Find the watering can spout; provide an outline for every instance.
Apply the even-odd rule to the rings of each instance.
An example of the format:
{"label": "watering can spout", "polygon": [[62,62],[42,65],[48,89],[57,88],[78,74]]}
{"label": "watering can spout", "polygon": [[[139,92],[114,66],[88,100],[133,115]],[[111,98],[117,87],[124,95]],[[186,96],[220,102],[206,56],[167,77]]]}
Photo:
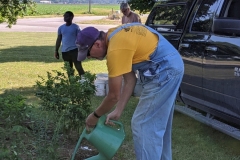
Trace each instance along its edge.
{"label": "watering can spout", "polygon": [[114,126],[105,125],[106,117],[104,114],[99,120],[95,128],[89,133],[87,132],[85,128],[80,137],[73,153],[72,159],[70,160],[74,160],[75,155],[83,138],[84,138],[98,150],[99,154],[95,156],[85,159],[88,160],[111,160],[115,154],[122,144],[123,141],[125,137],[125,134],[123,124],[117,121],[111,121],[116,125]]}

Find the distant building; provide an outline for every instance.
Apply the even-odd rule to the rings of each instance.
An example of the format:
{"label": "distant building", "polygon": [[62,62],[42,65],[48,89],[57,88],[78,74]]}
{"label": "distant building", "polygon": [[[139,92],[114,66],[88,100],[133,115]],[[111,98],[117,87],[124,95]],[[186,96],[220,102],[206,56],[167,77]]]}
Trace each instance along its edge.
{"label": "distant building", "polygon": [[40,3],[52,4],[51,3],[51,1],[40,1]]}

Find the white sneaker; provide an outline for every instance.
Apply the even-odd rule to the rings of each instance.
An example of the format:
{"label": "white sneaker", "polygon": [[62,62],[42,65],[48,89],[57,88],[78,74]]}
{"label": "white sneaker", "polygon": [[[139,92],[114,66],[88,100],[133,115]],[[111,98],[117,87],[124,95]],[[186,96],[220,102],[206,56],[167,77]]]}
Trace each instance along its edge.
{"label": "white sneaker", "polygon": [[87,80],[83,79],[78,80],[79,83],[83,83]]}

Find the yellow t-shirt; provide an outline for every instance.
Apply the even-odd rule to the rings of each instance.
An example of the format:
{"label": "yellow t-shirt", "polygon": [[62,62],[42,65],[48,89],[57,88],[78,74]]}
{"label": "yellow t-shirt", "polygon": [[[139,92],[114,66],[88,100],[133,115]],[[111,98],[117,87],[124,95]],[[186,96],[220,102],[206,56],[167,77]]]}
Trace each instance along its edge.
{"label": "yellow t-shirt", "polygon": [[[108,43],[107,58],[106,56],[109,77],[115,77],[129,72],[132,71],[132,65],[141,62],[148,60],[149,60],[149,56],[152,54],[156,47],[158,43],[158,36],[151,32],[146,28],[144,26],[140,26],[136,25],[138,26],[131,26],[121,30],[112,37]],[[108,30],[107,37],[114,31],[117,27],[116,28],[112,28]]]}

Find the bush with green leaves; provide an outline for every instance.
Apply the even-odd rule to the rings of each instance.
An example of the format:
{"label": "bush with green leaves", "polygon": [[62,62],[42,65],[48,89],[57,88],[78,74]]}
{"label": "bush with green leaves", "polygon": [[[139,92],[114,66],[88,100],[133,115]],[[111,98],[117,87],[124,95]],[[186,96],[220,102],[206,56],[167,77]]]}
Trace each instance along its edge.
{"label": "bush with green leaves", "polygon": [[10,27],[14,24],[16,24],[16,22],[19,17],[23,17],[26,13],[28,11],[32,13],[34,13],[35,12],[36,4],[33,0],[0,0],[0,23],[7,22],[8,26],[9,27]]}
{"label": "bush with green leaves", "polygon": [[63,125],[64,131],[68,132],[71,130],[79,130],[81,127],[81,123],[85,120],[87,116],[91,111],[91,97],[95,94],[95,89],[94,80],[96,79],[96,75],[89,72],[84,73],[84,79],[81,79],[80,76],[74,76],[74,70],[70,67],[68,63],[65,63],[63,69],[66,73],[54,70],[51,72],[47,72],[47,77],[46,79],[40,76],[39,76],[41,80],[36,81],[36,86],[38,91],[37,94],[42,101],[42,109],[49,111],[53,111],[58,119]]}
{"label": "bush with green leaves", "polygon": [[16,157],[18,157],[20,150],[19,145],[22,141],[22,137],[27,137],[30,133],[29,129],[27,127],[27,123],[30,119],[31,112],[30,111],[32,108],[25,103],[25,98],[18,94],[5,94],[0,97],[0,159],[19,159]]}
{"label": "bush with green leaves", "polygon": [[18,94],[7,94],[7,95],[0,97],[0,119],[4,124],[4,126],[8,127],[12,127],[16,125],[21,125],[26,120],[29,118],[30,106],[26,105],[25,100],[25,98]]}

